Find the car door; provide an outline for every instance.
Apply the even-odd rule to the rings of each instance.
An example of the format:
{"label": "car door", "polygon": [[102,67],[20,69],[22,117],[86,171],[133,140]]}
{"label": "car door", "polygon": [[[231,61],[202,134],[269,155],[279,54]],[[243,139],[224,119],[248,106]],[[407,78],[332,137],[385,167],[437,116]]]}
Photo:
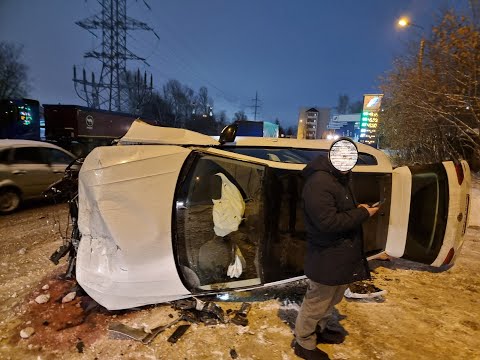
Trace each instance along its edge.
{"label": "car door", "polygon": [[43,153],[50,168],[50,181],[48,185],[52,184],[58,180],[64,175],[65,169],[74,159],[71,155],[61,150],[53,148],[48,148],[44,147],[46,148],[42,148]]}
{"label": "car door", "polygon": [[451,264],[462,247],[468,219],[470,183],[471,182],[469,166],[464,160],[456,164],[450,161],[439,164],[422,165],[396,168],[392,175],[392,193],[386,250],[389,255],[436,266]]}
{"label": "car door", "polygon": [[48,164],[40,147],[27,146],[23,147],[17,147],[13,149],[11,161],[9,166],[10,176],[11,180],[21,189],[23,198],[28,198],[41,196],[42,192],[46,189],[51,182],[52,179],[50,166]]}
{"label": "car door", "polygon": [[193,292],[259,286],[261,281],[260,253],[265,234],[264,203],[264,183],[266,166],[199,151],[194,151],[187,160],[180,175],[175,196],[175,249],[177,264],[186,287]]}

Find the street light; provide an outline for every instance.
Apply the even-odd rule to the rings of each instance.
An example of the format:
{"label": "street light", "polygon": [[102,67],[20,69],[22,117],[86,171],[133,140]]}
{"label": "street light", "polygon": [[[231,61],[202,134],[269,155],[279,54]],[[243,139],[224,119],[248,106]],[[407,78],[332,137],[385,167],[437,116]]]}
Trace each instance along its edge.
{"label": "street light", "polygon": [[[420,41],[418,56],[418,65],[420,76],[422,71],[423,60],[425,41],[423,34]],[[422,34],[424,32],[424,28],[421,26],[417,24],[412,23],[407,17],[401,17],[398,21],[398,25],[402,28],[410,27],[414,27],[418,28],[422,30]]]}
{"label": "street light", "polygon": [[410,22],[409,18],[405,17],[401,17],[398,21],[398,25],[401,27],[408,27],[410,26],[418,28],[422,30],[423,32],[424,28],[422,26],[415,24],[411,22]]}
{"label": "street light", "polygon": [[404,27],[408,26],[408,19],[404,18],[400,18],[398,22],[398,24],[400,27]]}

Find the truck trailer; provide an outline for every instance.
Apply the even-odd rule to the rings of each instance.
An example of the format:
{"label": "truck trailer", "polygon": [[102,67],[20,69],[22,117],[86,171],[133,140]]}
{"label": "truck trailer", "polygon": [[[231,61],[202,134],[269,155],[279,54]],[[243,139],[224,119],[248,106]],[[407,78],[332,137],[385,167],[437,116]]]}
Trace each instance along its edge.
{"label": "truck trailer", "polygon": [[[43,105],[45,122],[45,136],[47,141],[56,143],[60,146],[70,151],[77,156],[84,156],[90,152],[94,147],[112,144],[113,140],[121,137],[126,134],[132,123],[132,122],[139,117],[131,114],[93,109],[76,105],[48,105]],[[141,119],[142,120],[156,126],[156,120]]]}

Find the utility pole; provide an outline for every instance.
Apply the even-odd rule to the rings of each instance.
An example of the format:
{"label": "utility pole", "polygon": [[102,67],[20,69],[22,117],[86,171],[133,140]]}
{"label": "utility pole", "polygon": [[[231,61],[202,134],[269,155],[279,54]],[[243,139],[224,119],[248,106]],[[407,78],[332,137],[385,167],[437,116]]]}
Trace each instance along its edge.
{"label": "utility pole", "polygon": [[[127,60],[135,60],[142,61],[148,65],[145,60],[126,48],[127,30],[140,30],[152,31],[157,38],[159,38],[152,28],[145,23],[134,19],[127,16],[126,0],[97,0],[101,7],[101,12],[81,21],[75,23],[98,38],[94,30],[102,30],[101,51],[94,50],[84,53],[84,58],[93,58],[99,60],[102,65],[97,81],[93,72],[89,81],[84,68],[81,78],[77,78],[76,66],[73,70],[73,81],[77,95],[86,102],[88,106],[93,108],[120,111],[126,111],[129,105],[138,108],[143,100],[153,89],[153,79],[151,75],[148,86],[146,71],[142,79],[138,70],[132,82],[127,73],[126,64]],[[128,104],[132,97],[132,92],[136,95],[138,104]],[[145,0],[145,5],[150,9]]]}
{"label": "utility pole", "polygon": [[261,101],[258,97],[258,92],[256,91],[255,99],[252,99],[252,100],[254,103],[254,105],[250,106],[250,108],[254,108],[254,120],[256,120],[257,116],[258,109],[262,108],[261,107],[261,105],[257,104]]}

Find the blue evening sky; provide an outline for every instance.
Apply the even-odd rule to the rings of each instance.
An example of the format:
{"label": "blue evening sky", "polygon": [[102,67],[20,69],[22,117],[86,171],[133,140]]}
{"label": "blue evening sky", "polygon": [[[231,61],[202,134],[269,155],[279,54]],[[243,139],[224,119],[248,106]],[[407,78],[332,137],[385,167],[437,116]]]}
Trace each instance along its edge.
{"label": "blue evening sky", "polygon": [[[149,24],[159,36],[159,41],[151,32],[132,31],[127,38],[127,47],[139,56],[147,58],[148,66],[141,62],[128,62],[129,69],[139,68],[153,74],[155,87],[159,89],[169,79],[176,79],[197,91],[200,86],[206,86],[214,102],[214,111],[226,110],[230,118],[237,110],[243,110],[253,119],[251,104],[257,90],[262,104],[258,118],[271,121],[277,118],[286,126],[295,124],[300,106],[334,107],[340,93],[347,93],[352,100],[360,100],[364,93],[378,93],[379,77],[391,68],[393,58],[404,50],[406,43],[420,35],[414,29],[398,30],[395,25],[398,17],[405,14],[410,16],[413,22],[428,29],[441,9],[451,5],[463,9],[468,7],[468,0],[240,0],[146,0],[151,10],[141,1],[127,0],[128,15]],[[94,0],[0,0],[0,41],[7,40],[24,45],[23,61],[30,67],[31,89],[29,96],[43,103],[85,104],[76,96],[72,80],[74,64],[89,71],[99,69],[94,60],[82,58],[85,52],[99,46],[100,41],[74,23],[100,11],[100,5]]]}

